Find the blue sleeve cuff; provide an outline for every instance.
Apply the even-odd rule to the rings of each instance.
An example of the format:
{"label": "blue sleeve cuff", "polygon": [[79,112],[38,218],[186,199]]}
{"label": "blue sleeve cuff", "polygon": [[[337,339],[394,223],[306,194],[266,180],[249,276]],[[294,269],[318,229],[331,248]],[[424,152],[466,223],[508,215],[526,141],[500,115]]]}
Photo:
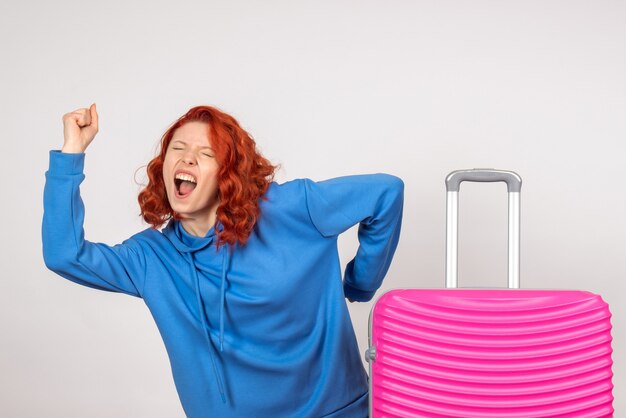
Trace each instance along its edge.
{"label": "blue sleeve cuff", "polygon": [[51,150],[49,154],[50,159],[49,162],[49,171],[51,174],[70,175],[82,174],[84,169],[84,165],[85,153],[78,153],[74,154],[70,153],[64,153],[59,150]]}
{"label": "blue sleeve cuff", "polygon": [[371,300],[375,294],[377,290],[371,291],[366,291],[359,289],[355,288],[345,281],[344,281],[343,285],[345,297],[350,300],[360,302],[366,302]]}

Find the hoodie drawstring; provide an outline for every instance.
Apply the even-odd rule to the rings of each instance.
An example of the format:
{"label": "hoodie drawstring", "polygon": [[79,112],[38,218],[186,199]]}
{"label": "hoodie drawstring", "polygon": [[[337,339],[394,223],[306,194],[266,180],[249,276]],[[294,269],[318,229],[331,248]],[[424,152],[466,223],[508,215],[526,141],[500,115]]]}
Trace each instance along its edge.
{"label": "hoodie drawstring", "polygon": [[[221,375],[218,369],[215,357],[215,349],[210,338],[210,329],[205,315],[204,306],[200,293],[199,282],[199,276],[195,265],[193,253],[186,252],[192,274],[195,280],[195,288],[199,312],[202,322],[204,334],[206,338],[212,365],[217,384],[223,404],[226,402],[224,387]],[[223,351],[224,316],[225,291],[226,268],[226,256],[223,255],[221,285],[221,293],[220,297],[221,301],[220,306],[220,352]]]}
{"label": "hoodie drawstring", "polygon": [[220,352],[223,352],[224,334],[224,321],[225,299],[225,286],[226,278],[227,262],[227,258],[226,254],[229,254],[228,260],[230,257],[230,252],[228,247],[227,247],[222,250],[222,271],[221,278],[220,301],[219,319],[220,335]]}

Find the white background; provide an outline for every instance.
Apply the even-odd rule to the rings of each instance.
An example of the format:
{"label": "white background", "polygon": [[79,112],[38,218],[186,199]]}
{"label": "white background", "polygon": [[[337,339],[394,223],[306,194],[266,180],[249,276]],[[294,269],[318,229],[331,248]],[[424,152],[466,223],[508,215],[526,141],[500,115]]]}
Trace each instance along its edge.
{"label": "white background", "polygon": [[[234,115],[255,138],[264,155],[283,166],[278,181],[307,177],[317,180],[347,174],[386,172],[400,176],[406,184],[403,229],[396,257],[381,291],[401,287],[440,287],[444,280],[445,220],[444,176],[454,169],[480,167],[511,169],[522,175],[521,280],[525,288],[582,289],[600,293],[613,309],[615,416],[626,416],[626,308],[622,300],[626,288],[625,237],[626,37],[626,3],[622,1],[315,1],[214,2],[128,1],[91,2],[62,0],[55,2],[2,0],[0,7],[0,114],[2,118],[2,234],[0,296],[0,416],[10,417],[183,417],[162,340],[142,300],[86,288],[62,279],[45,268],[41,253],[42,192],[49,150],[62,147],[62,114],[97,101],[101,130],[87,153],[83,198],[87,207],[86,238],[113,245],[147,226],[140,221],[136,198],[145,168],[164,130],[191,106],[212,104]],[[504,285],[506,274],[506,195],[504,185],[466,184],[461,189],[460,281],[463,286]],[[350,305],[362,352],[367,346],[367,319],[372,303]],[[342,261],[347,263],[357,245],[354,229],[340,239]]]}

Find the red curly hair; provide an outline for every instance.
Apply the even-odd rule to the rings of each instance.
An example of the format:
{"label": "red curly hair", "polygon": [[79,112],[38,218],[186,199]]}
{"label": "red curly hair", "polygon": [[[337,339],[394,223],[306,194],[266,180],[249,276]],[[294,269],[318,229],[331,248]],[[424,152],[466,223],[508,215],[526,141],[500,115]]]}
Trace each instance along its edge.
{"label": "red curly hair", "polygon": [[217,243],[218,247],[224,244],[245,244],[260,214],[259,201],[267,190],[277,168],[266,159],[257,151],[255,141],[239,124],[233,117],[214,107],[206,106],[197,106],[192,108],[169,127],[161,138],[159,155],[150,161],[147,167],[149,183],[139,194],[138,199],[143,219],[157,229],[170,219],[185,220],[181,215],[172,210],[167,197],[162,170],[167,149],[176,129],[189,122],[196,121],[208,123],[212,149],[219,167],[218,176],[218,190],[219,204],[216,214],[217,221],[223,228],[217,229]]}

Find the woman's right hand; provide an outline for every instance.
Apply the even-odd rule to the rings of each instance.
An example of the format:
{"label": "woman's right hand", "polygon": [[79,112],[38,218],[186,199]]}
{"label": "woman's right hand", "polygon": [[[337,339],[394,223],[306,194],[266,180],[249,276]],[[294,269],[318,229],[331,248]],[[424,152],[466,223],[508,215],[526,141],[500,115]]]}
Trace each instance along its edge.
{"label": "woman's right hand", "polygon": [[63,116],[64,134],[64,144],[62,150],[65,153],[83,153],[93,140],[98,131],[98,116],[95,103],[88,108],[84,108],[78,109]]}

